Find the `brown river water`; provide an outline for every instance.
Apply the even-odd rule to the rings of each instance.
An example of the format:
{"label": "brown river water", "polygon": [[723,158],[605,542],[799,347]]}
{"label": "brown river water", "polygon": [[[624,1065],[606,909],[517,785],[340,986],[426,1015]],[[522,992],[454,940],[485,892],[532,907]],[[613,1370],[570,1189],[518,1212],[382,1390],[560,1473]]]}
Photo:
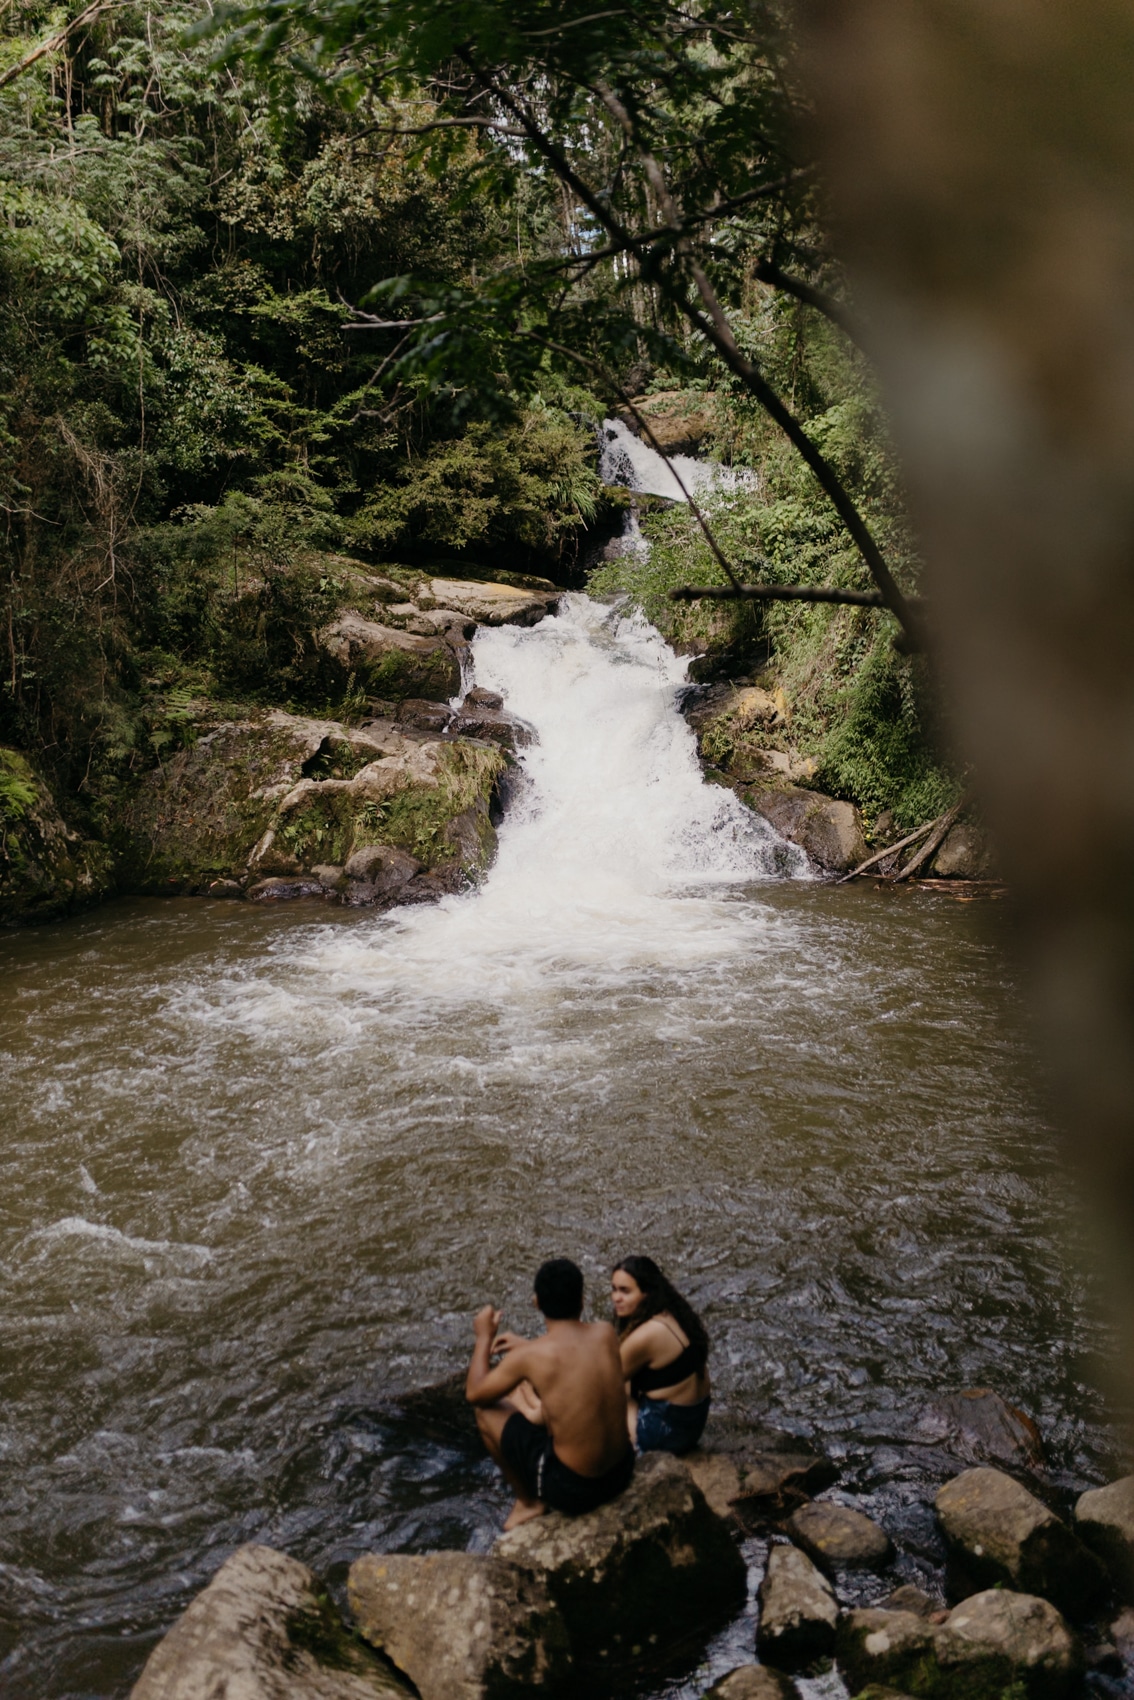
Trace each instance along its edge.
{"label": "brown river water", "polygon": [[[124,900],[82,918],[0,938],[3,1107],[0,1350],[0,1693],[28,1700],[124,1696],[159,1634],[239,1542],[285,1547],[341,1587],[350,1560],[367,1550],[487,1549],[508,1501],[490,1466],[459,1438],[398,1415],[394,1395],[460,1369],[471,1345],[470,1312],[490,1297],[526,1327],[532,1270],[545,1255],[576,1256],[601,1315],[609,1266],[625,1252],[650,1252],[704,1313],[720,1407],[814,1436],[843,1466],[841,1492],[884,1519],[905,1554],[874,1590],[938,1575],[942,1557],[925,1498],[948,1465],[909,1444],[919,1411],[940,1391],[989,1384],[1034,1414],[1049,1444],[1056,1490],[1101,1480],[1111,1449],[1096,1362],[1103,1343],[1066,1173],[1037,1104],[1036,1073],[1006,955],[1006,910],[933,893],[819,885],[724,792],[701,783],[687,729],[672,708],[682,668],[650,632],[577,599],[559,620],[477,639],[477,676],[540,726],[527,792],[503,826],[499,860],[481,891],[393,915],[185,900]],[[645,1683],[643,1694],[691,1697],[752,1651],[752,1618],[745,1614],[684,1670]]]}

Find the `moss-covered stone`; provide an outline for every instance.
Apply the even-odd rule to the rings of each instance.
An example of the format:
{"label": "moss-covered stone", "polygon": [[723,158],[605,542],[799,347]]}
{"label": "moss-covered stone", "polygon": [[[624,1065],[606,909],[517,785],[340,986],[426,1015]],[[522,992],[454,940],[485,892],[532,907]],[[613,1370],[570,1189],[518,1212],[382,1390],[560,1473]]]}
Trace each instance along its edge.
{"label": "moss-covered stone", "polygon": [[488,866],[496,846],[488,804],[507,757],[498,747],[472,740],[433,740],[407,736],[393,728],[378,732],[278,713],[219,726],[141,781],[120,814],[116,830],[121,880],[127,889],[157,892],[206,890],[213,881],[297,875],[319,866],[342,867],[353,854],[372,845],[408,850],[427,871],[445,867],[461,877],[475,877]]}
{"label": "moss-covered stone", "polygon": [[66,824],[46,783],[19,752],[0,747],[0,925],[50,919],[100,899],[113,888],[112,856],[105,846],[86,839]]}

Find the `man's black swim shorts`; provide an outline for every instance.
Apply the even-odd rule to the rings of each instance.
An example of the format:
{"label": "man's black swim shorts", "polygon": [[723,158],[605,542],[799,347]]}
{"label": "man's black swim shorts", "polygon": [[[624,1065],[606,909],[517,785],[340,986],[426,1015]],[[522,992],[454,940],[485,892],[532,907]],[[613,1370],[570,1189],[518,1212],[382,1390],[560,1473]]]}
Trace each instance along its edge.
{"label": "man's black swim shorts", "polygon": [[520,1412],[513,1412],[502,1431],[501,1450],[506,1464],[523,1486],[526,1495],[541,1501],[550,1508],[571,1515],[579,1515],[595,1509],[616,1497],[629,1485],[633,1473],[634,1455],[629,1447],[622,1460],[602,1476],[593,1478],[580,1475],[562,1463],[555,1453],[547,1429],[532,1423]]}

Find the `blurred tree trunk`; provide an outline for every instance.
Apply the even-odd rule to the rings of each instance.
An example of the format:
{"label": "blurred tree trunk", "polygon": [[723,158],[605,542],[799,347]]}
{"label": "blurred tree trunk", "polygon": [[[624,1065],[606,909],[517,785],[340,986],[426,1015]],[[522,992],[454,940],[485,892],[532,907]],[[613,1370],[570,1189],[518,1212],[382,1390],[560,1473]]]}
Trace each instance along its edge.
{"label": "blurred tree trunk", "polygon": [[1134,8],[1109,0],[804,0],[804,62],[842,245],[888,392],[929,565],[926,588],[933,645],[960,752],[970,758],[1020,910],[1073,1159],[1085,1168],[1102,1208],[1134,1342],[1134,108]]}

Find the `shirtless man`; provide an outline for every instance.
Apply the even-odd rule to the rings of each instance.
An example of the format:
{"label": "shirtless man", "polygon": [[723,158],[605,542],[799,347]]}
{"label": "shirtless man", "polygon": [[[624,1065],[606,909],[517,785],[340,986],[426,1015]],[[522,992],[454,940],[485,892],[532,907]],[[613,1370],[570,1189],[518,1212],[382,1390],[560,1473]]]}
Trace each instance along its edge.
{"label": "shirtless man", "polygon": [[[546,1335],[531,1341],[510,1333],[497,1334],[501,1313],[486,1304],[474,1319],[475,1344],[466,1382],[466,1397],[475,1406],[478,1428],[489,1452],[518,1496],[504,1526],[510,1530],[552,1508],[574,1516],[594,1509],[622,1493],[632,1477],[634,1454],[627,1437],[627,1401],[617,1335],[609,1323],[582,1323],[583,1275],[570,1260],[556,1259],[543,1264],[535,1276],[535,1302],[547,1324]],[[504,1356],[494,1369],[490,1360],[497,1352]]]}

